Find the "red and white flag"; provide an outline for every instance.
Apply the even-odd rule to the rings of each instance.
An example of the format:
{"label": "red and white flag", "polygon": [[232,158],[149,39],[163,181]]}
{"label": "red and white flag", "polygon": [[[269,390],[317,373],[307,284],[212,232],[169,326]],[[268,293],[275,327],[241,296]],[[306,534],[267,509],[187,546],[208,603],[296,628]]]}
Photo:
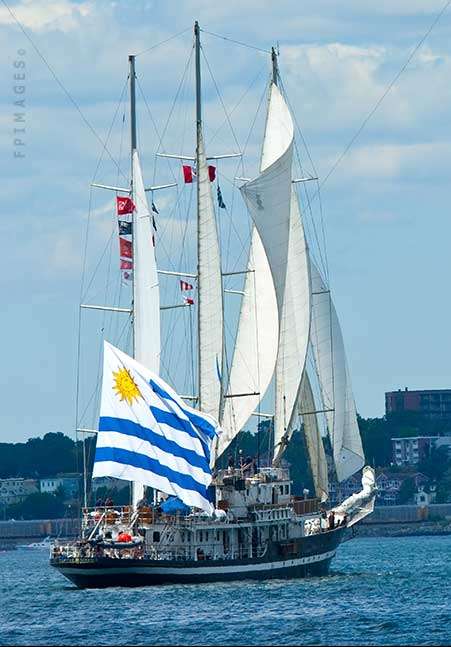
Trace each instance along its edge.
{"label": "red and white flag", "polygon": [[[191,183],[197,180],[197,173],[195,168],[188,165],[184,165],[182,166],[184,178],[185,183]],[[208,168],[208,172],[210,181],[213,182],[216,178],[216,167],[209,164]]]}
{"label": "red and white flag", "polygon": [[188,165],[184,165],[182,166],[184,178],[185,183],[192,183],[196,178],[196,170],[192,167]]}
{"label": "red and white flag", "polygon": [[120,264],[120,269],[123,270],[132,270],[133,268],[133,262],[128,260],[125,260],[121,259]]}
{"label": "red and white flag", "polygon": [[190,297],[185,297],[184,299],[184,303],[188,305],[194,305],[194,300]]}
{"label": "red and white flag", "polygon": [[135,206],[131,198],[122,196],[117,196],[116,201],[117,199],[117,214],[122,215],[131,214],[135,210]]}
{"label": "red and white flag", "polygon": [[192,285],[187,282],[183,280],[180,280],[180,287],[181,291],[188,291],[193,290],[193,285]]}

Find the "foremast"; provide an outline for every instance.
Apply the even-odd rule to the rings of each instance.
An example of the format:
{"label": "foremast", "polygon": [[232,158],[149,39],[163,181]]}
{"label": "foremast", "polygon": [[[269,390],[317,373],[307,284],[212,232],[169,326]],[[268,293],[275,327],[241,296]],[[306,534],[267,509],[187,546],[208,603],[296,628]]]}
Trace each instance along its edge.
{"label": "foremast", "polygon": [[[135,70],[135,56],[129,55],[130,77],[130,110],[131,142],[131,196],[135,206],[132,221],[133,259],[133,318],[132,322],[133,336],[133,357],[153,372],[158,375],[160,368],[160,307],[159,284],[156,263],[152,220],[148,206],[141,168],[137,144]],[[134,508],[144,493],[144,484],[134,481],[132,485],[132,501]]]}

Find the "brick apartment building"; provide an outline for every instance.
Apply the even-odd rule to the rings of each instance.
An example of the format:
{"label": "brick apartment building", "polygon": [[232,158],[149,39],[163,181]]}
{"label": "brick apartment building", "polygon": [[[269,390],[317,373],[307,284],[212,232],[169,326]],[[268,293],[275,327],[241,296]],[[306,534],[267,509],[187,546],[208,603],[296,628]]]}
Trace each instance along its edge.
{"label": "brick apartment building", "polygon": [[417,390],[409,391],[407,387],[403,390],[399,390],[385,393],[385,410],[386,414],[404,411],[416,411],[421,413],[431,419],[436,419],[451,420],[451,389],[433,390]]}

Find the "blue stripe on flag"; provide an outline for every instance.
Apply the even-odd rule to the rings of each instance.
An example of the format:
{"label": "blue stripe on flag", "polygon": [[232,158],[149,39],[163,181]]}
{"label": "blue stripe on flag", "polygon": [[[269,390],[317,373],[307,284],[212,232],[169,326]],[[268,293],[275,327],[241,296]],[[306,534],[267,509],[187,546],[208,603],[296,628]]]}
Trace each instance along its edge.
{"label": "blue stripe on flag", "polygon": [[181,489],[195,491],[208,500],[207,488],[192,477],[175,471],[162,464],[157,460],[142,454],[118,448],[110,447],[96,447],[95,462],[109,461],[139,468],[153,473],[166,478],[172,483],[177,484]]}
{"label": "blue stripe on flag", "polygon": [[[199,468],[209,475],[211,472],[208,461],[202,456],[198,454],[194,451],[183,447],[179,445],[174,441],[167,439],[151,430],[127,419],[101,416],[99,420],[99,432],[118,432],[125,435],[139,438],[148,442],[169,454],[185,459],[191,465]],[[170,426],[175,427],[171,420]],[[160,422],[156,416],[154,417]]]}
{"label": "blue stripe on flag", "polygon": [[155,406],[149,406],[149,407],[157,422],[167,425],[177,430],[183,431],[200,441],[204,449],[204,453],[209,462],[210,456],[210,449],[205,441],[193,427],[191,423],[181,418],[176,414],[159,408]]}
{"label": "blue stripe on flag", "polygon": [[217,434],[215,427],[205,418],[199,414],[194,413],[191,411],[186,409],[174,400],[175,399],[153,380],[151,379],[149,383],[154,392],[164,399],[166,399],[176,403],[188,418],[192,424],[200,429],[210,438],[214,438]]}

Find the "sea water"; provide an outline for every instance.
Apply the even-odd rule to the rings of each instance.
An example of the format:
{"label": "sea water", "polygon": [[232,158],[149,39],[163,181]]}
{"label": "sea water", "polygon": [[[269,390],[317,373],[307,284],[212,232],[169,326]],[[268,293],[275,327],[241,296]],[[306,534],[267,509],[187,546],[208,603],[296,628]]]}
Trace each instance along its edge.
{"label": "sea water", "polygon": [[329,577],[298,580],[249,581],[196,585],[172,585],[132,589],[78,590],[48,565],[47,551],[21,549],[0,554],[0,645],[331,645],[451,645],[450,608],[451,556],[451,536],[442,537],[357,538],[340,546]]}

